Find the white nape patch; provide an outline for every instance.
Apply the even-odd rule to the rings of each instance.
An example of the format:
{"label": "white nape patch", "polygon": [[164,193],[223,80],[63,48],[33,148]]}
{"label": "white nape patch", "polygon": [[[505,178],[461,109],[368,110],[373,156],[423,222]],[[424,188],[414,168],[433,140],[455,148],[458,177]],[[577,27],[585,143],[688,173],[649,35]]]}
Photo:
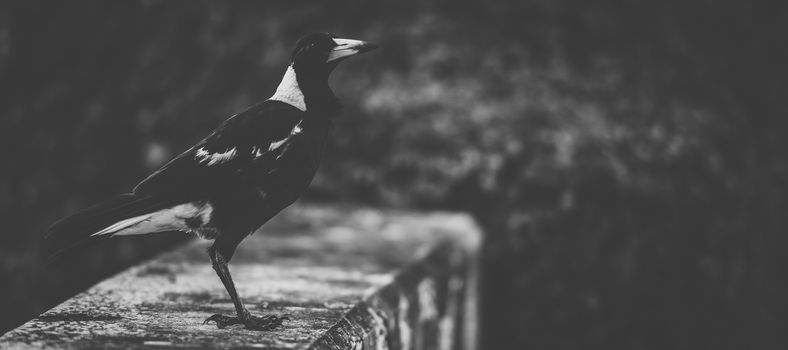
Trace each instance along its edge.
{"label": "white nape patch", "polygon": [[304,96],[299,86],[294,69],[291,64],[287,69],[276,91],[268,100],[275,100],[286,103],[302,111],[306,111]]}
{"label": "white nape patch", "polygon": [[167,231],[195,231],[196,227],[190,227],[186,221],[190,219],[197,221],[202,225],[210,221],[213,210],[212,205],[208,202],[189,202],[151,213],[123,220],[109,226],[91,235],[96,236],[111,234],[118,236],[127,235],[136,235]]}
{"label": "white nape patch", "polygon": [[224,163],[232,159],[236,154],[236,148],[234,147],[222,153],[210,153],[204,147],[199,149],[198,149],[195,155],[195,159],[202,163],[206,163],[207,166]]}

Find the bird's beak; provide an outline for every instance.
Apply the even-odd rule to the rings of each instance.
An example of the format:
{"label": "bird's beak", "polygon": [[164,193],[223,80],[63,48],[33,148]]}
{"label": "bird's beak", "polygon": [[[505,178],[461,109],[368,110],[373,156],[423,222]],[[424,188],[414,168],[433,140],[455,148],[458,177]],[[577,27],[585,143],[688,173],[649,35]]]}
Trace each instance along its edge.
{"label": "bird's beak", "polygon": [[329,52],[327,62],[330,62],[349,57],[355,55],[373,50],[378,46],[359,40],[335,38],[333,40],[338,45]]}

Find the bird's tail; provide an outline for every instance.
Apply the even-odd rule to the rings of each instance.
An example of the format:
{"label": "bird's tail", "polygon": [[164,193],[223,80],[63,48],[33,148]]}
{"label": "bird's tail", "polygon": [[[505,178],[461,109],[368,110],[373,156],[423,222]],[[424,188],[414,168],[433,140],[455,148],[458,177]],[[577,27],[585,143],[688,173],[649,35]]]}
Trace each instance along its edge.
{"label": "bird's tail", "polygon": [[127,193],[85,209],[77,213],[59,220],[50,227],[44,237],[44,242],[50,264],[68,251],[93,240],[108,238],[122,229],[146,219],[144,215],[167,207],[169,203],[148,195],[140,195]]}

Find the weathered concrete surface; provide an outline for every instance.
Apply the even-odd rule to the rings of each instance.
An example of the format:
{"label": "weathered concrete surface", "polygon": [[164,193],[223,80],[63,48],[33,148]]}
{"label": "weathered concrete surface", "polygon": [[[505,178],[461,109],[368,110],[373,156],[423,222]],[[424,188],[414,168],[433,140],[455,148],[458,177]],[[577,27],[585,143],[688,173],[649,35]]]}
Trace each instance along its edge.
{"label": "weathered concrete surface", "polygon": [[262,332],[236,328],[220,330],[212,325],[203,325],[202,321],[214,313],[232,314],[234,309],[205,252],[206,242],[198,242],[128,270],[93,287],[1,337],[0,348],[157,348],[176,347],[300,349],[471,349],[475,343],[475,258],[479,242],[479,231],[468,216],[442,213],[426,214],[317,206],[297,206],[287,210],[257,233],[243,242],[230,266],[240,294],[253,314],[286,314],[292,319],[276,331]]}

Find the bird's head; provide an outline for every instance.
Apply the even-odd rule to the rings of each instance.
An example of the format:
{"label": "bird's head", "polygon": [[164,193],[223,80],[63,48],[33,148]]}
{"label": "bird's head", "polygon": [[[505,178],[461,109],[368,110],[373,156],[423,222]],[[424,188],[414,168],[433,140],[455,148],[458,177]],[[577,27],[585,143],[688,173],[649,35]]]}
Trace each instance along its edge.
{"label": "bird's head", "polygon": [[291,61],[274,95],[269,99],[285,102],[303,111],[307,111],[307,105],[338,106],[336,99],[328,86],[328,77],[339,62],[349,57],[375,49],[375,45],[357,40],[339,38],[332,34],[326,33],[313,33],[299,39],[292,54]]}
{"label": "bird's head", "polygon": [[305,36],[298,40],[295,48],[292,54],[291,63],[296,72],[300,74],[306,74],[318,76],[327,76],[337,65],[341,61],[349,57],[375,49],[378,46],[362,41],[358,40],[338,38],[336,35],[328,33],[313,33]]}

